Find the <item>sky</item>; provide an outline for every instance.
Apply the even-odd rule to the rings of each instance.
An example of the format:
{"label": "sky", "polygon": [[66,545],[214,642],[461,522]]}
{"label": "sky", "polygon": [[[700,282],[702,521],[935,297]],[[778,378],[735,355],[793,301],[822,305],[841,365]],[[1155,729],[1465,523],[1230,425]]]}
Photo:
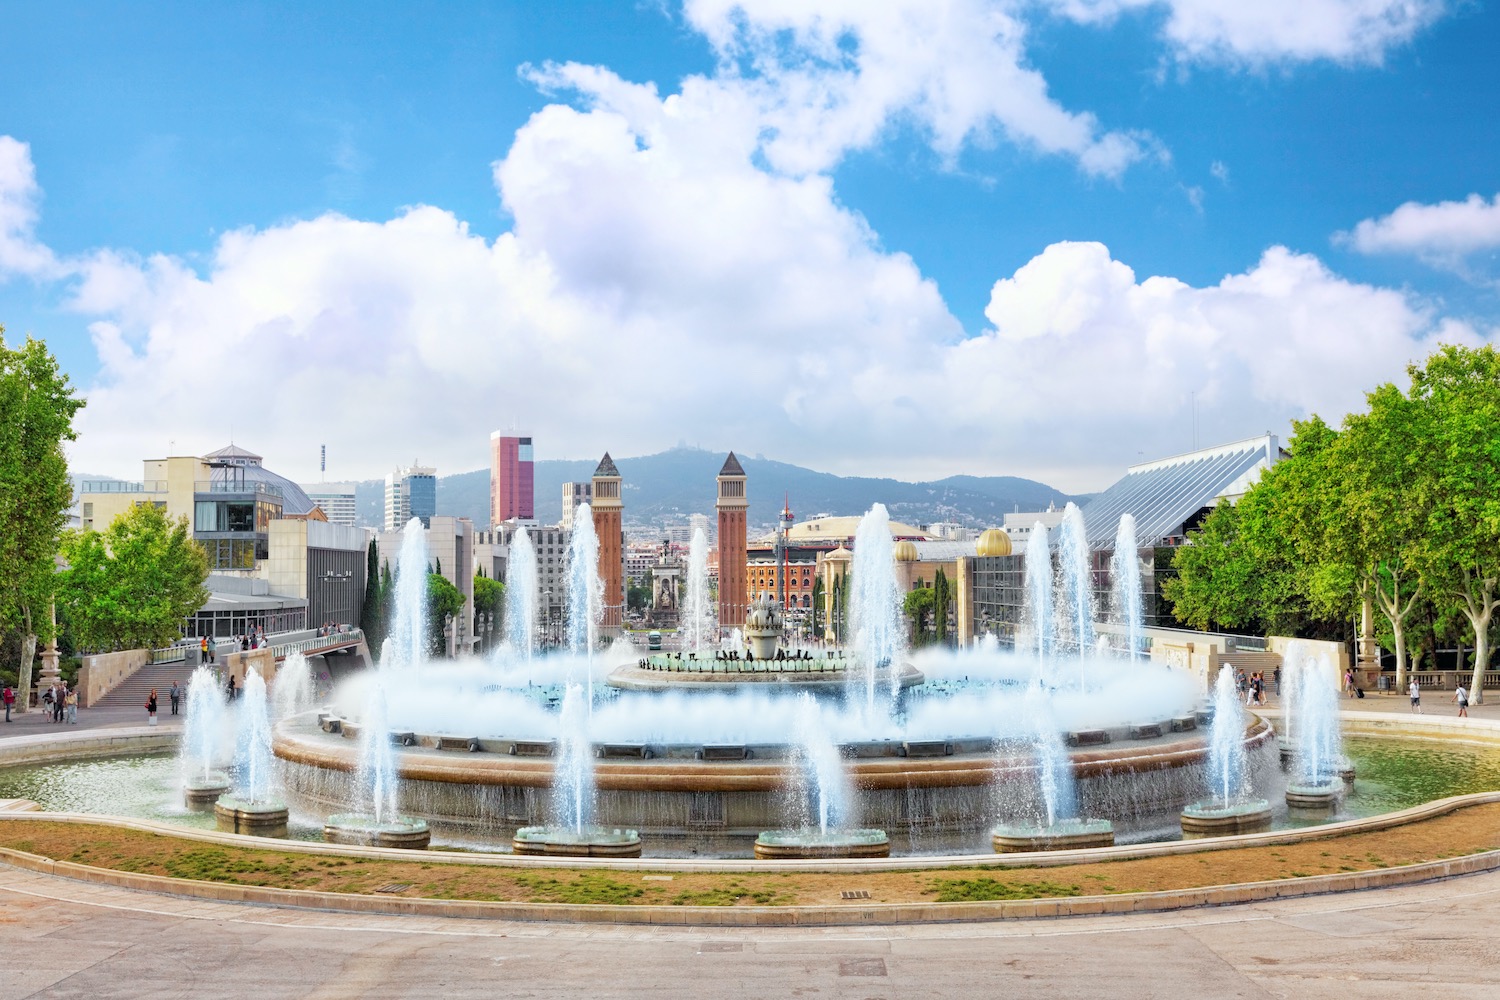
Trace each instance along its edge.
{"label": "sky", "polygon": [[681,443],[768,456],[833,472],[924,479],[960,473],[1025,475],[1070,491],[1100,490],[1131,464],[1261,434],[1316,412],[1334,423],[1443,343],[1493,343],[1500,328],[1500,15],[1487,0],[716,0],[398,5],[375,3],[80,3],[0,2],[0,319],[8,339],[44,338],[87,400],[69,456],[74,471],[137,478],[143,458],[208,451],[235,440],[290,477],[315,481],[324,444],[330,479],[375,477],[418,459],[445,474],[484,467],[491,430],[532,435],[538,459],[645,454]]}

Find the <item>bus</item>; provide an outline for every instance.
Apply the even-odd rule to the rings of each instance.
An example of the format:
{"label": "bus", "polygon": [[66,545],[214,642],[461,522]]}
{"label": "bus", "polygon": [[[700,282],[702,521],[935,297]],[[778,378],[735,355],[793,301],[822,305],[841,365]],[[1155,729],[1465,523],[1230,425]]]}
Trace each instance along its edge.
{"label": "bus", "polygon": [[662,636],[660,631],[655,630],[648,632],[648,649],[654,651],[662,649]]}

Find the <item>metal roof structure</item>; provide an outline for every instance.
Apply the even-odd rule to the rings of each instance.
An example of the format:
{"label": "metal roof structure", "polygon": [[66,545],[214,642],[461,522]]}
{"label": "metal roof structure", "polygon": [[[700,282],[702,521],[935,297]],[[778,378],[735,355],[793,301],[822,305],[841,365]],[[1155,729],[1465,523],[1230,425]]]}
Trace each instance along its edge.
{"label": "metal roof structure", "polygon": [[298,484],[267,469],[261,463],[263,458],[233,444],[204,456],[204,462],[211,467],[210,481],[217,485],[230,486],[245,483],[262,483],[278,487],[281,495],[283,516],[304,516],[310,513],[317,505]]}
{"label": "metal roof structure", "polygon": [[1267,435],[1131,467],[1123,478],[1095,497],[1082,510],[1089,550],[1114,550],[1120,517],[1128,512],[1136,519],[1136,548],[1156,546],[1164,538],[1178,534],[1183,524],[1200,510],[1215,504],[1220,498],[1237,496],[1247,490],[1262,470],[1275,463],[1280,454],[1275,435]]}

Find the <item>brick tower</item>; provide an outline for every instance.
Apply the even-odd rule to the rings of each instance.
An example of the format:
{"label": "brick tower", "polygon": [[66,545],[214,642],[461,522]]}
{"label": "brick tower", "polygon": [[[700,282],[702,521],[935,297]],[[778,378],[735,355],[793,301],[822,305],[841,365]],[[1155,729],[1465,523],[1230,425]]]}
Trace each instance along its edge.
{"label": "brick tower", "polygon": [[735,456],[731,451],[717,477],[717,490],[719,591],[718,622],[723,629],[736,628],[744,625],[748,605],[747,584],[747,515],[746,474]]}
{"label": "brick tower", "polygon": [[598,573],[604,585],[601,634],[613,637],[619,634],[622,625],[625,600],[624,585],[624,555],[622,522],[621,475],[607,452],[592,475],[592,518],[598,541]]}

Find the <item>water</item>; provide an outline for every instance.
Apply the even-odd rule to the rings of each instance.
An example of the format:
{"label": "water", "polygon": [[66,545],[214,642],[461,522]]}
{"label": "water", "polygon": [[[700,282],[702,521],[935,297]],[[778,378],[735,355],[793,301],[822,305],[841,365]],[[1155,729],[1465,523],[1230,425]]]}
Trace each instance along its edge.
{"label": "water", "polygon": [[383,667],[374,672],[366,688],[366,697],[361,719],[359,762],[354,787],[358,799],[354,804],[355,811],[363,811],[374,817],[377,823],[392,821],[397,817],[398,795],[398,774],[394,750],[390,741],[389,709],[386,689],[389,679]]}
{"label": "water", "polygon": [[572,684],[568,688],[563,700],[559,722],[559,742],[553,789],[553,820],[556,826],[581,834],[591,822],[594,803],[593,750],[589,727],[589,707],[584,690],[580,685]]}
{"label": "water", "polygon": [[854,639],[853,646],[864,664],[867,688],[867,707],[873,710],[876,705],[876,672],[890,667],[891,700],[899,693],[900,673],[905,633],[902,622],[901,593],[896,580],[893,539],[890,532],[888,511],[883,504],[875,503],[862,519],[856,531],[854,553],[851,566],[852,583],[849,606]]}
{"label": "water", "polygon": [[716,616],[710,592],[708,566],[708,540],[702,527],[694,530],[690,544],[685,595],[681,624],[682,646],[684,651],[697,652],[717,647],[717,630]]}
{"label": "water", "polygon": [[603,582],[598,573],[599,543],[595,533],[590,504],[582,503],[577,506],[570,543],[568,589],[566,617],[568,649],[576,654],[592,654],[597,644],[599,627],[602,620],[603,596]]}
{"label": "water", "polygon": [[522,658],[529,664],[537,648],[538,584],[538,570],[535,550],[528,530],[519,526],[513,534],[509,551],[506,579],[505,606],[505,637],[504,650],[514,657]]}
{"label": "water", "polygon": [[1058,538],[1058,633],[1062,643],[1080,658],[1092,652],[1095,642],[1092,584],[1090,557],[1082,514],[1076,504],[1070,502],[1066,507]]}
{"label": "water", "polygon": [[1111,563],[1112,593],[1111,619],[1113,623],[1123,628],[1123,650],[1127,659],[1134,661],[1144,657],[1145,647],[1143,601],[1139,556],[1137,548],[1135,519],[1128,513],[1120,517]]}
{"label": "water", "polygon": [[1076,784],[1067,748],[1051,712],[1050,700],[1038,684],[1033,684],[1028,689],[1025,699],[1025,709],[1032,726],[1033,750],[1037,762],[1039,788],[1046,825],[1050,827],[1063,820],[1076,818],[1078,810]]}
{"label": "water", "polygon": [[224,745],[227,729],[225,722],[227,707],[225,690],[221,687],[217,672],[206,665],[195,669],[188,683],[184,723],[184,732],[179,752],[183,778],[189,780],[197,779],[206,781],[227,757]]}
{"label": "water", "polygon": [[312,676],[308,661],[303,654],[294,652],[287,655],[276,674],[271,689],[273,720],[279,721],[307,710],[312,707],[314,700]]}
{"label": "water", "polygon": [[258,670],[252,667],[245,678],[242,694],[238,701],[238,738],[235,794],[239,798],[254,802],[263,802],[271,799],[275,786],[274,759],[271,746],[271,728],[266,685]]}
{"label": "water", "polygon": [[812,822],[822,834],[847,825],[851,819],[849,805],[852,797],[841,754],[831,738],[822,717],[819,704],[810,694],[803,692],[798,697],[794,737],[801,770],[801,785],[805,790]]}
{"label": "water", "polygon": [[1299,784],[1314,786],[1328,785],[1338,779],[1338,772],[1344,761],[1339,721],[1338,696],[1338,680],[1333,667],[1325,658],[1315,662],[1304,660],[1300,663],[1295,684],[1298,724],[1295,740],[1295,773]]}
{"label": "water", "polygon": [[429,637],[426,616],[429,564],[426,534],[419,519],[413,517],[405,527],[395,572],[391,627],[381,653],[381,669],[413,670],[427,661]]}
{"label": "water", "polygon": [[1025,575],[1026,593],[1024,611],[1024,623],[1030,635],[1030,648],[1034,652],[1038,678],[1050,680],[1051,660],[1056,644],[1053,591],[1053,573],[1049,530],[1043,522],[1037,520],[1030,534],[1025,555]]}
{"label": "water", "polygon": [[1226,664],[1220,670],[1214,687],[1212,700],[1214,716],[1211,726],[1207,775],[1210,795],[1215,805],[1227,806],[1241,802],[1248,793],[1243,744],[1244,722],[1233,669]]}

